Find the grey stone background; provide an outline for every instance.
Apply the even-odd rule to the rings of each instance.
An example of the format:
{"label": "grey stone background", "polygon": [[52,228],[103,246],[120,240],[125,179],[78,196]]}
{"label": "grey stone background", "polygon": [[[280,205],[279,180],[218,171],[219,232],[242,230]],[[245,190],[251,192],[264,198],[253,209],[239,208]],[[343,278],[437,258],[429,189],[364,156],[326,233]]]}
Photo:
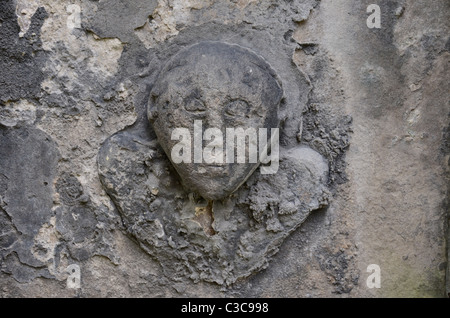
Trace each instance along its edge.
{"label": "grey stone background", "polygon": [[[5,297],[170,297],[194,296],[301,297],[446,297],[450,289],[447,266],[449,141],[449,27],[450,3],[446,0],[349,1],[315,0],[282,1],[256,0],[214,1],[210,0],[145,0],[128,1],[110,0],[48,1],[7,0],[0,2],[0,296]],[[308,92],[302,96],[302,112],[291,115],[300,121],[304,131],[296,137],[329,160],[332,197],[328,207],[313,212],[302,226],[290,235],[264,270],[227,287],[205,282],[173,281],[164,276],[160,263],[146,253],[124,231],[121,218],[99,179],[97,161],[99,149],[110,136],[130,126],[146,131],[145,108],[150,79],[165,58],[164,54],[206,38],[239,42],[272,59],[279,56],[276,66],[293,65],[307,78]],[[366,7],[372,3],[379,4],[382,13],[380,29],[368,29]],[[381,288],[369,289],[366,283],[369,264],[379,264],[381,271]],[[67,266],[77,264],[81,271],[80,288],[67,288]],[[301,83],[293,82],[285,89],[289,95]],[[76,12],[70,4],[80,7],[79,22]]]}

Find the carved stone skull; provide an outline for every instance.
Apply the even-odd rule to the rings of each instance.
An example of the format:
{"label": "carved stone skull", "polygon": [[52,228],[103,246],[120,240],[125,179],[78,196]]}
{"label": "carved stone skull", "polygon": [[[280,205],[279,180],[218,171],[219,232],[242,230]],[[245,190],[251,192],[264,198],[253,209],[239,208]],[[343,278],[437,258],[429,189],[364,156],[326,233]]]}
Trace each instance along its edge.
{"label": "carved stone skull", "polygon": [[[148,108],[148,117],[153,127],[159,142],[181,178],[184,186],[188,191],[195,193],[208,200],[218,200],[230,195],[252,174],[261,162],[260,158],[242,163],[237,160],[224,159],[226,129],[246,129],[275,128],[279,125],[278,108],[284,93],[274,71],[264,59],[248,49],[242,47],[221,42],[202,42],[182,50],[168,61],[159,74],[151,90]],[[220,154],[220,160],[202,160],[202,152],[209,143],[214,143],[215,147],[212,156]],[[181,151],[186,160],[180,162],[173,159],[173,150],[181,141],[184,146]],[[174,136],[174,131],[181,128],[190,136]],[[245,139],[246,154],[249,154],[251,138]],[[237,150],[233,153],[237,157]]]}

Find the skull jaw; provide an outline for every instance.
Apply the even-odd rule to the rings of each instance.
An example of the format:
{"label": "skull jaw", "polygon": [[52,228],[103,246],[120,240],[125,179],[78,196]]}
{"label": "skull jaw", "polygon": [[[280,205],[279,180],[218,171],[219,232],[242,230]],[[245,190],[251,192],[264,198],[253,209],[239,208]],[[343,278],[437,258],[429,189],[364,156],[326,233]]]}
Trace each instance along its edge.
{"label": "skull jaw", "polygon": [[223,167],[217,167],[213,166],[202,169],[194,166],[194,164],[182,165],[175,165],[175,168],[181,178],[183,186],[188,192],[197,194],[207,201],[212,201],[225,199],[235,192],[250,176],[258,167],[260,163],[254,163],[250,164],[234,164],[225,168],[226,172],[223,171]]}

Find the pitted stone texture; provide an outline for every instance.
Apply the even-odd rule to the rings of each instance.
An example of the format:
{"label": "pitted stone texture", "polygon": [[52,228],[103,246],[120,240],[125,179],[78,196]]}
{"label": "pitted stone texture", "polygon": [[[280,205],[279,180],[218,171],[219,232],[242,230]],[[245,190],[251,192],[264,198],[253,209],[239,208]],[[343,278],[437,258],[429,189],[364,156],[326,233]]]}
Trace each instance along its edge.
{"label": "pitted stone texture", "polygon": [[300,146],[290,149],[282,149],[280,167],[276,175],[261,175],[257,170],[251,178],[228,199],[223,201],[215,201],[210,205],[184,190],[169,161],[155,140],[145,140],[130,134],[123,132],[113,136],[104,144],[99,155],[99,165],[101,181],[121,213],[126,231],[136,239],[144,250],[158,260],[166,276],[176,281],[187,278],[197,281],[213,282],[222,285],[229,285],[266,267],[286,237],[303,223],[311,211],[328,205],[329,195],[326,184],[328,179],[328,164],[321,155],[309,148]]}
{"label": "pitted stone texture", "polygon": [[[0,147],[1,151],[0,162],[0,242],[2,243],[0,251],[0,261],[6,262],[1,270],[13,274],[19,282],[26,282],[37,277],[51,277],[50,273],[45,267],[45,263],[40,256],[49,252],[46,248],[40,246],[36,240],[39,235],[39,231],[50,219],[52,215],[52,186],[56,165],[59,155],[56,144],[50,137],[38,129],[27,127],[16,129],[0,129]],[[26,269],[18,266],[17,262],[27,265]]]}
{"label": "pitted stone texture", "polygon": [[[277,78],[274,71],[265,60],[249,50],[237,45],[211,41],[197,44],[181,51],[170,60],[160,73],[152,89],[148,109],[149,117],[161,146],[174,165],[186,188],[208,200],[224,199],[235,191],[251,174],[259,166],[260,158],[251,164],[249,154],[244,163],[238,163],[235,157],[226,159],[225,152],[229,142],[227,129],[253,129],[256,137],[260,128],[278,128],[279,123],[278,112],[279,104],[283,94],[280,83]],[[213,163],[207,163],[206,158],[201,158],[201,163],[194,160],[198,154],[203,155],[203,146],[209,142],[202,142],[202,148],[195,148],[196,139],[203,139],[207,128],[217,129],[222,137],[222,144],[217,147],[223,154]],[[171,151],[180,140],[172,140],[175,128],[188,128],[190,142],[186,143],[183,136],[184,151],[190,152],[189,162],[173,163]],[[196,120],[202,122],[201,135],[197,136],[193,125]],[[261,140],[259,140],[259,157],[261,156]],[[244,148],[250,149],[249,140]],[[235,142],[233,137],[232,144],[233,150]],[[239,150],[234,151],[235,156]]]}

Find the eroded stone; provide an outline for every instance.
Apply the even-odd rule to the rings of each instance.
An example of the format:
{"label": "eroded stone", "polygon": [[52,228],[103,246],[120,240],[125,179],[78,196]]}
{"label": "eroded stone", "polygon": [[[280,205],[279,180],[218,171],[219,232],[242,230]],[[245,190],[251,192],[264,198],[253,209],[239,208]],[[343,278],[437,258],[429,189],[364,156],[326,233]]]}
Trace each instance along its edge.
{"label": "eroded stone", "polygon": [[[251,164],[249,156],[244,164],[221,157],[215,164],[206,163],[204,158],[196,162],[195,157],[204,150],[193,147],[193,158],[188,162],[174,163],[171,151],[180,140],[173,140],[172,132],[177,128],[187,128],[192,136],[199,138],[204,137],[206,129],[211,128],[217,129],[224,136],[228,128],[256,129],[263,128],[277,128],[279,123],[278,110],[283,91],[274,71],[263,58],[245,48],[220,42],[202,42],[181,51],[170,60],[160,73],[152,89],[148,110],[148,115],[161,145],[183,181],[184,186],[192,192],[196,193],[209,200],[215,200],[225,198],[235,191],[251,174],[260,163],[260,159]],[[203,125],[199,129],[201,136],[199,137],[194,124],[195,120]],[[227,140],[222,142],[221,151],[225,152]]]}

